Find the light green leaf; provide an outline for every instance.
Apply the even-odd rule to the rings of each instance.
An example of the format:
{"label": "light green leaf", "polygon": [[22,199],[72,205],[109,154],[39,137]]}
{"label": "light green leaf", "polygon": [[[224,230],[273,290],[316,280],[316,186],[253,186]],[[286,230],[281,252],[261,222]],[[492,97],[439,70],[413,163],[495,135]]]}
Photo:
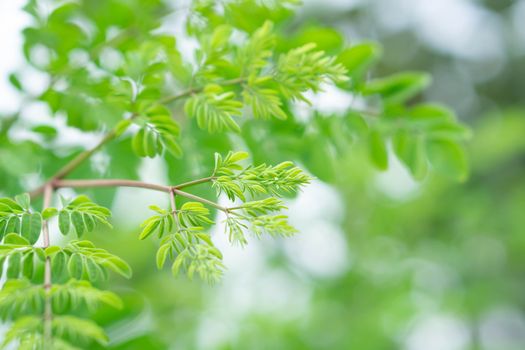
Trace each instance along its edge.
{"label": "light green leaf", "polygon": [[427,73],[413,72],[407,72],[403,73],[399,73],[385,78],[378,78],[367,83],[362,92],[366,95],[377,94],[381,95],[385,104],[395,104],[402,103],[417,95],[429,85],[431,81],[431,77]]}
{"label": "light green leaf", "polygon": [[372,131],[369,136],[369,151],[371,159],[374,164],[378,169],[382,170],[386,170],[388,166],[388,153],[385,141],[382,136],[378,131]]}

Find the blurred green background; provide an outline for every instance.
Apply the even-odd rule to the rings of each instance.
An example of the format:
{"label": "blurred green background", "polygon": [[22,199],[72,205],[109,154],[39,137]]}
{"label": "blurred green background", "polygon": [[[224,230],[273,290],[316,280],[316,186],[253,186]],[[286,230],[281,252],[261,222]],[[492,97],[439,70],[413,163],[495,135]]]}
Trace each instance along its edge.
{"label": "blurred green background", "polygon": [[[383,57],[373,74],[379,76],[403,70],[428,70],[435,79],[423,98],[449,104],[474,131],[468,146],[472,174],[465,183],[455,183],[436,174],[416,183],[396,159],[387,172],[374,171],[361,144],[341,144],[333,119],[319,116],[335,115],[350,97],[331,89],[315,98],[316,115],[303,114],[325,128],[307,137],[291,123],[288,128],[259,121],[245,127],[243,137],[256,162],[274,162],[289,158],[297,161],[319,179],[295,199],[289,199],[291,221],[301,233],[288,240],[251,240],[247,248],[229,247],[220,227],[214,228],[214,240],[224,253],[228,270],[222,283],[212,286],[182,277],[175,279],[167,272],[157,273],[154,262],[155,244],[136,240],[139,222],[147,216],[147,204],[166,201],[162,196],[136,190],[119,190],[112,205],[118,230],[96,234],[97,243],[128,260],[135,272],[132,281],[110,280],[110,287],[124,296],[127,309],[102,311],[95,317],[106,326],[112,340],[111,349],[300,349],[515,350],[525,349],[525,1],[497,0],[370,0],[306,0],[293,20],[287,12],[279,16],[289,29],[309,38],[321,35],[322,41],[345,42],[377,41],[383,46]],[[191,178],[191,171],[177,172],[180,163],[166,164],[151,162],[142,165],[152,182]],[[206,155],[194,155],[194,160],[230,146],[201,133],[202,139],[193,140]],[[17,16],[18,6],[1,3],[2,16]],[[138,160],[123,161],[123,168],[137,165]],[[345,37],[320,27],[339,29]],[[99,191],[91,193],[101,198],[108,195]],[[265,140],[264,131],[274,136]]]}

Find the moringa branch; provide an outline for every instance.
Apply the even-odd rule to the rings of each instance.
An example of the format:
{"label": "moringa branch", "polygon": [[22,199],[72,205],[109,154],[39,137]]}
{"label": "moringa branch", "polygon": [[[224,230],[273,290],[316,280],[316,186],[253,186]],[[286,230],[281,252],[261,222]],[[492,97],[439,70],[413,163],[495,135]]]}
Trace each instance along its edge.
{"label": "moringa branch", "polygon": [[[114,129],[110,131],[101,139],[97,145],[90,149],[82,152],[63,167],[44,184],[30,193],[30,197],[36,197],[40,195],[44,192],[44,188],[49,184],[55,182],[64,178],[72,172],[85,161],[89,158],[106,144],[116,138],[118,135],[117,131]],[[195,93],[198,93],[204,90],[204,87],[197,87],[188,89],[178,94],[172,96],[168,96],[159,100],[158,103],[163,104],[167,104]],[[218,82],[219,85],[224,86],[240,84],[246,81],[246,78],[237,78]],[[138,116],[135,112],[129,119],[132,120]]]}
{"label": "moringa branch", "polygon": [[85,161],[89,158],[100,149],[107,143],[114,139],[117,135],[115,130],[112,130],[106,134],[96,146],[79,154],[73,159],[63,167],[44,184],[35,190],[30,193],[30,197],[36,197],[42,194],[47,186],[54,183],[58,180],[62,179],[68,175]]}
{"label": "moringa branch", "polygon": [[141,188],[168,193],[172,193],[176,195],[200,202],[225,212],[229,212],[229,209],[216,203],[201,197],[180,190],[180,188],[189,186],[194,184],[207,182],[214,178],[205,178],[182,184],[178,186],[169,186],[149,183],[140,181],[121,179],[104,179],[92,180],[88,179],[84,180],[56,180],[51,183],[52,188],[84,188],[107,187],[124,187]]}

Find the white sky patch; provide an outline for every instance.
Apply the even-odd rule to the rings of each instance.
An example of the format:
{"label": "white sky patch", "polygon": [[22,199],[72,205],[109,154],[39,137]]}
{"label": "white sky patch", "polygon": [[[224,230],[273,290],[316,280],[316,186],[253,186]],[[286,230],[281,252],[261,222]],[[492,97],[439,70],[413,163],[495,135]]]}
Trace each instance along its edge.
{"label": "white sky patch", "polygon": [[492,310],[485,315],[481,323],[479,331],[483,350],[517,349],[521,349],[525,343],[525,319],[522,313],[517,309],[510,307],[502,306]]}
{"label": "white sky patch", "polygon": [[285,241],[285,249],[289,259],[302,270],[316,277],[330,278],[338,276],[347,271],[351,265],[351,259],[344,233],[339,225],[344,212],[342,200],[333,188],[319,181],[315,181],[302,191],[295,201],[289,204],[290,223],[300,231],[297,235]]}
{"label": "white sky patch", "polygon": [[330,84],[325,84],[321,87],[322,91],[315,93],[308,91],[303,95],[312,103],[310,104],[303,101],[295,101],[292,107],[294,114],[298,120],[305,122],[311,120],[316,110],[317,111],[324,115],[328,115],[332,114],[341,115],[345,114],[352,106],[359,102],[354,95],[335,86]]}
{"label": "white sky patch", "polygon": [[474,60],[501,59],[504,51],[501,39],[502,31],[501,25],[496,16],[471,0],[449,0],[429,1],[413,0],[381,1],[377,0],[374,5],[374,10],[379,19],[378,23],[391,30],[400,31],[409,28],[413,29],[422,39],[438,50],[446,52],[465,59]]}
{"label": "white sky patch", "polygon": [[[141,222],[151,216],[153,212],[148,207],[153,204],[163,208],[168,208],[169,197],[166,193],[144,189],[134,188],[119,188],[114,200],[112,210],[114,220],[128,228],[137,229]],[[139,169],[139,175],[141,180],[149,183],[165,184],[168,182],[165,162],[161,158],[157,157],[152,159],[144,158]]]}
{"label": "white sky patch", "polygon": [[5,112],[14,112],[18,109],[21,99],[20,95],[10,84],[7,79],[8,73],[21,66],[23,61],[22,53],[20,49],[22,45],[22,40],[21,29],[29,22],[29,18],[22,13],[20,9],[24,2],[23,0],[12,0],[6,1],[0,1],[0,51],[2,54],[0,60],[0,111]]}
{"label": "white sky patch", "polygon": [[[213,291],[209,298],[210,302],[206,309],[206,314],[199,325],[197,338],[201,349],[215,349],[219,344],[223,344],[235,339],[239,331],[239,324],[246,317],[254,313],[264,315],[268,315],[277,322],[297,319],[307,314],[310,301],[310,288],[306,283],[288,271],[272,269],[267,265],[267,258],[280,242],[270,238],[255,239],[252,234],[247,233],[248,245],[244,247],[234,246],[229,242],[222,223],[225,217],[221,212],[215,220],[218,224],[213,227],[212,235],[214,243],[224,256],[224,260],[227,270],[221,283],[214,287]],[[220,204],[227,205],[229,200],[221,196]]]}
{"label": "white sky patch", "polygon": [[515,42],[516,42],[521,53],[525,53],[525,1],[519,1],[515,4],[512,18],[512,22],[516,38]]}
{"label": "white sky patch", "polygon": [[409,350],[467,350],[470,343],[470,334],[469,329],[466,323],[460,319],[452,316],[437,314],[423,318],[415,323],[406,340],[404,349]]}
{"label": "white sky patch", "polygon": [[378,189],[391,198],[398,200],[405,200],[411,197],[416,193],[420,186],[420,184],[414,180],[408,170],[398,159],[393,153],[392,150],[389,150],[389,166],[387,170],[382,172],[377,172],[376,179],[376,185]]}
{"label": "white sky patch", "polygon": [[328,1],[324,0],[302,0],[305,9],[313,8],[315,9],[320,7],[318,6],[327,6],[327,5],[331,8],[337,9],[342,11],[345,10],[349,10],[358,6],[363,0],[332,0]]}

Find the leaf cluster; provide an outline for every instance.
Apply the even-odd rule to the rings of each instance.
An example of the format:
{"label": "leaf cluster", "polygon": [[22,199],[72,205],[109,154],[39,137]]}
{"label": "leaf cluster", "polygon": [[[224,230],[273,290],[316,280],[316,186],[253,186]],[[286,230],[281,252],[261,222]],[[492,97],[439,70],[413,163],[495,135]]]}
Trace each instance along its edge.
{"label": "leaf cluster", "polygon": [[55,216],[58,216],[58,224],[60,232],[64,235],[69,234],[73,229],[76,233],[77,237],[81,237],[84,233],[92,232],[98,224],[102,224],[111,227],[111,225],[108,220],[112,213],[107,208],[100,206],[93,202],[86,195],[81,195],[68,202],[63,199],[63,208],[60,210],[51,207],[44,210],[43,215],[44,219],[48,220]]}
{"label": "leaf cluster", "polygon": [[[97,248],[89,241],[72,241],[63,247],[53,246],[43,248],[33,245],[40,235],[34,234],[28,236],[26,230],[33,230],[32,226],[24,224],[24,214],[35,215],[30,210],[29,195],[20,195],[14,199],[1,198],[2,211],[11,221],[13,216],[20,215],[21,231],[7,232],[0,247],[0,278],[5,276],[7,280],[0,291],[0,318],[13,321],[3,340],[2,349],[17,341],[20,349],[44,349],[43,325],[42,318],[45,303],[49,302],[53,316],[51,320],[52,339],[46,340],[47,349],[51,344],[54,349],[74,349],[76,343],[87,344],[94,341],[103,344],[107,344],[107,337],[102,329],[93,321],[73,316],[69,313],[80,310],[96,311],[102,304],[118,308],[122,307],[122,302],[116,294],[96,288],[90,283],[103,279],[107,279],[109,270],[129,278],[132,270],[126,262],[103,249]],[[47,208],[42,214],[38,213],[41,223],[42,217],[46,220],[58,215],[60,231],[66,234],[72,225],[80,236],[85,231],[92,231],[96,223],[109,224],[107,220],[111,213],[105,208],[97,205],[84,196],[80,196],[71,201],[65,202],[62,210]],[[48,285],[42,284],[40,271],[48,261],[51,268],[52,284]],[[25,237],[35,237],[31,241]]]}
{"label": "leaf cluster", "polygon": [[38,212],[32,212],[30,208],[30,199],[28,194],[24,194],[16,197],[14,200],[10,198],[0,198],[0,240],[6,235],[10,233],[15,233],[20,235],[33,244],[38,240],[42,226],[42,215]]}
{"label": "leaf cluster", "polygon": [[164,150],[175,156],[180,156],[182,151],[177,141],[180,133],[180,128],[171,115],[170,111],[162,105],[156,105],[149,108],[143,113],[144,117],[139,117],[133,118],[134,122],[139,125],[139,129],[132,139],[132,148],[136,155],[143,157],[154,157],[162,154]]}
{"label": "leaf cluster", "polygon": [[244,168],[238,163],[249,156],[243,152],[230,152],[223,159],[220,154],[216,154],[215,159],[215,165],[213,185],[216,189],[218,195],[225,193],[230,200],[240,199],[246,201],[246,193],[252,196],[263,195],[270,195],[279,197],[297,192],[301,187],[306,185],[311,182],[311,177],[306,174],[291,162],[283,162],[274,166],[263,164],[256,166],[251,165]]}
{"label": "leaf cluster", "polygon": [[161,240],[156,259],[158,268],[161,269],[165,264],[168,258],[173,261],[171,270],[174,275],[178,275],[181,270],[185,271],[191,279],[196,273],[202,279],[212,283],[218,281],[222,274],[224,267],[222,263],[222,254],[213,244],[208,234],[204,232],[203,225],[213,224],[213,221],[209,218],[210,212],[201,202],[186,202],[180,208],[169,211],[153,206],[149,207],[159,214],[149,218],[142,224],[143,230],[138,238],[143,239],[156,232]]}

